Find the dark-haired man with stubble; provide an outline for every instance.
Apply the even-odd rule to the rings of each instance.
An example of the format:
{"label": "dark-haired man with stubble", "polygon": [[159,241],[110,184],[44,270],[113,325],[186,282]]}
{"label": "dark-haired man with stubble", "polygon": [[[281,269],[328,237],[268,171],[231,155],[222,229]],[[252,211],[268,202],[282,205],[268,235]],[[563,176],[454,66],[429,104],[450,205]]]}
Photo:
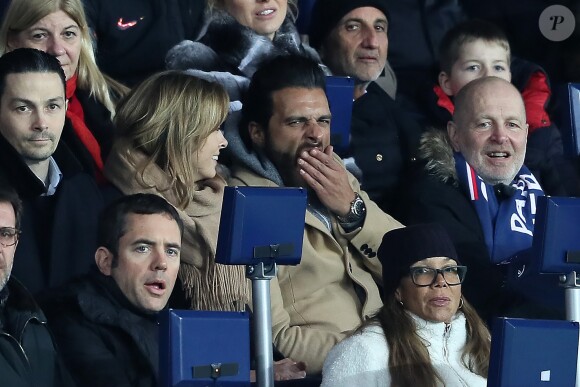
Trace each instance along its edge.
{"label": "dark-haired man with stubble", "polygon": [[254,74],[244,103],[239,134],[247,152],[234,154],[231,185],[305,187],[308,192],[308,205],[305,220],[302,259],[300,265],[293,267],[279,267],[277,277],[271,284],[273,338],[275,344],[284,356],[306,363],[308,374],[319,374],[327,351],[381,306],[380,292],[377,283],[381,277],[381,266],[376,257],[376,252],[385,232],[403,226],[376,206],[361,189],[355,177],[348,172],[330,144],[331,115],[325,92],[325,76],[318,64],[308,59],[296,56],[278,57],[266,64]]}
{"label": "dark-haired man with stubble", "polygon": [[166,305],[175,284],[179,267],[183,224],[176,210],[160,196],[149,194],[137,194],[119,198],[106,207],[100,216],[98,235],[98,247],[94,255],[95,268],[87,275],[56,291],[44,300],[43,305],[65,362],[79,386],[153,387],[158,385],[158,370],[159,364],[157,315]]}
{"label": "dark-haired man with stubble", "polygon": [[65,121],[67,105],[64,73],[57,58],[38,50],[23,48],[4,54],[0,59],[0,177],[6,180],[17,192],[23,202],[22,234],[16,256],[13,272],[32,293],[36,294],[50,287],[61,285],[73,277],[87,271],[91,263],[90,257],[94,251],[97,219],[98,213],[103,204],[101,193],[90,173],[86,172],[64,138],[74,130]]}

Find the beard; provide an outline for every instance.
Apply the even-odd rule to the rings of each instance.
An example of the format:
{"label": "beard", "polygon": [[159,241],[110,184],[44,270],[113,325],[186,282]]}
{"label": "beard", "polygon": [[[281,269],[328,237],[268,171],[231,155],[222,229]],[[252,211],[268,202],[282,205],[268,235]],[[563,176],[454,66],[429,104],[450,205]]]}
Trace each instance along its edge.
{"label": "beard", "polygon": [[[51,157],[54,153],[58,144],[60,138],[54,134],[47,131],[35,134],[26,139],[21,146],[19,151],[23,159],[33,162],[41,162],[46,160]],[[51,142],[45,144],[41,147],[34,145],[29,143],[34,140],[47,140]]]}
{"label": "beard", "polygon": [[295,156],[287,154],[281,154],[273,152],[267,152],[267,156],[272,162],[276,168],[281,177],[283,182],[286,187],[307,187],[306,182],[302,178],[299,173]]}
{"label": "beard", "polygon": [[286,187],[301,187],[310,190],[310,187],[302,177],[300,173],[300,168],[297,162],[303,152],[315,148],[319,148],[320,151],[323,151],[322,144],[302,143],[294,153],[286,152],[275,149],[269,137],[266,137],[264,151],[269,160],[273,163],[281,177],[283,182]]}

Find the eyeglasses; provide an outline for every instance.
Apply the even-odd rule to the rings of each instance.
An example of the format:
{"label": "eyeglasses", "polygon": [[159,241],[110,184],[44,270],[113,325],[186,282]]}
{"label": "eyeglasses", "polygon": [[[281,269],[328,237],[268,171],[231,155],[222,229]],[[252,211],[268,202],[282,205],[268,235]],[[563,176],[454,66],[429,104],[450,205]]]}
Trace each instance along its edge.
{"label": "eyeglasses", "polygon": [[0,228],[0,244],[5,247],[13,246],[17,243],[19,234],[22,233],[18,229],[10,227],[4,227]]}
{"label": "eyeglasses", "polygon": [[410,267],[410,275],[413,282],[416,286],[424,287],[433,285],[437,280],[438,274],[442,275],[447,285],[452,286],[459,285],[464,281],[467,269],[467,266],[450,266],[438,269],[427,267]]}

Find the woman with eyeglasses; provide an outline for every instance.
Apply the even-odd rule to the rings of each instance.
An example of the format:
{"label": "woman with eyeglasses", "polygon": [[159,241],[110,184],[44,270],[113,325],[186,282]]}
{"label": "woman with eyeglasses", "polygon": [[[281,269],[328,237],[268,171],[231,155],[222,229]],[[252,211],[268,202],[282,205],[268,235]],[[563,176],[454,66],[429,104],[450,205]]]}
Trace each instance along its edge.
{"label": "woman with eyeglasses", "polygon": [[384,304],[380,310],[351,336],[333,348],[326,359],[323,369],[323,386],[420,386],[424,387],[447,386],[486,386],[490,348],[490,334],[480,317],[462,295],[461,286],[465,278],[467,268],[461,265],[449,236],[443,227],[437,224],[424,224],[393,230],[385,235],[378,254],[383,266]]}

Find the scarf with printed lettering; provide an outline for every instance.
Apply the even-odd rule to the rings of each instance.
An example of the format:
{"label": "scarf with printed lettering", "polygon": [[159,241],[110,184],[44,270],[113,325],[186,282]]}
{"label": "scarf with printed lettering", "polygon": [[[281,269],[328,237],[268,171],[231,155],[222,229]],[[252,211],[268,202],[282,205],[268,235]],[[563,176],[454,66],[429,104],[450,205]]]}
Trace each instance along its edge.
{"label": "scarf with printed lettering", "polygon": [[475,171],[466,161],[461,153],[454,153],[455,166],[460,185],[470,199],[477,212],[491,260],[495,264],[508,262],[515,254],[531,247],[533,234],[536,210],[536,201],[539,196],[545,195],[537,180],[529,170],[523,165],[512,183],[508,186],[501,184],[494,186],[487,184],[477,175]]}

